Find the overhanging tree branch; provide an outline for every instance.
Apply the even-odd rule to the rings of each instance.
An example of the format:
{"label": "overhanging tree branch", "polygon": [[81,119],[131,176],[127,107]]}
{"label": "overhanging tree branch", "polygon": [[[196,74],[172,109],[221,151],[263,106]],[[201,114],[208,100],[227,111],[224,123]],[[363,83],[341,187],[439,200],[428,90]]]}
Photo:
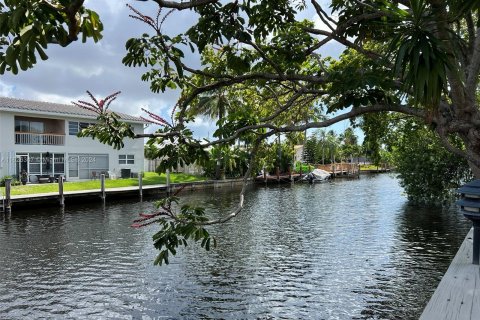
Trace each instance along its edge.
{"label": "overhanging tree branch", "polygon": [[240,213],[243,208],[246,189],[248,184],[248,179],[250,178],[254,165],[253,165],[257,155],[260,145],[264,138],[265,137],[259,137],[255,142],[250,154],[251,157],[249,163],[247,171],[243,177],[243,182],[242,189],[239,195],[239,202],[237,207],[234,211],[227,215],[218,219],[207,221],[201,225],[210,225],[224,223],[230,220],[235,217]]}
{"label": "overhanging tree branch", "polygon": [[[261,129],[269,129],[270,131],[262,135],[265,138],[277,133],[302,132],[308,129],[317,128],[324,128],[344,120],[351,119],[366,114],[387,111],[397,112],[421,118],[424,118],[425,114],[425,110],[408,107],[404,105],[384,105],[378,104],[370,106],[354,108],[348,112],[345,113],[326,120],[310,122],[302,125],[279,126],[269,122],[253,125],[245,126],[235,131],[231,136],[204,143],[194,140],[185,141],[185,143],[195,147],[207,148],[208,147],[228,143],[237,139],[244,133],[248,131],[255,131]],[[181,136],[181,132],[170,132],[168,133],[160,133],[140,134],[135,136],[139,138],[151,138],[164,137]],[[288,101],[288,105],[294,102]]]}
{"label": "overhanging tree branch", "polygon": [[[199,0],[183,1],[179,2],[173,1],[155,0],[151,0],[155,2],[161,7],[174,9],[181,10],[189,9],[199,7],[209,4],[213,3],[217,3],[220,1],[218,0]],[[136,0],[139,1],[147,1],[145,0]]]}
{"label": "overhanging tree branch", "polygon": [[477,157],[475,157],[467,152],[460,149],[451,144],[445,132],[445,131],[440,128],[436,130],[436,131],[438,135],[443,146],[449,151],[472,163],[477,167],[480,167],[480,159]]}

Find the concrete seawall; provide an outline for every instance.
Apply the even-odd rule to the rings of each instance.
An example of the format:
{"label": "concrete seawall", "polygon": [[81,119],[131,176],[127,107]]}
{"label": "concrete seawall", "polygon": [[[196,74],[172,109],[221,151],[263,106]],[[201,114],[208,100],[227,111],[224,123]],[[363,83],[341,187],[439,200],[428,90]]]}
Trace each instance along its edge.
{"label": "concrete seawall", "polygon": [[[173,192],[182,187],[186,190],[193,190],[213,188],[231,188],[242,185],[244,179],[231,179],[227,180],[213,180],[196,182],[178,183],[171,183],[169,191],[166,184],[152,185],[146,185],[142,186],[142,196],[145,197],[159,195],[166,195],[168,191]],[[20,207],[29,207],[33,205],[59,205],[59,192],[48,193],[11,196],[12,211]],[[78,202],[87,200],[95,201],[95,198],[102,202],[100,189],[96,189],[77,191],[65,191],[64,196],[66,205],[72,202]],[[122,197],[140,197],[140,193],[139,186],[131,186],[133,187],[110,188],[105,189],[107,203],[111,199]],[[0,211],[4,211],[3,202],[0,202]]]}

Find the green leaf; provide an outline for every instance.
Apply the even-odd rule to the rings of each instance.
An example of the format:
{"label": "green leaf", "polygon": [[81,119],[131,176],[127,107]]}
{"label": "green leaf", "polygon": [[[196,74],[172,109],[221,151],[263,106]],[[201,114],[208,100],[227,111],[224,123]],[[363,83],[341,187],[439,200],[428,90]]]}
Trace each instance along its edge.
{"label": "green leaf", "polygon": [[37,51],[40,56],[42,60],[47,60],[48,58],[48,57],[44,51],[43,50],[39,43],[35,43],[35,48],[36,46]]}

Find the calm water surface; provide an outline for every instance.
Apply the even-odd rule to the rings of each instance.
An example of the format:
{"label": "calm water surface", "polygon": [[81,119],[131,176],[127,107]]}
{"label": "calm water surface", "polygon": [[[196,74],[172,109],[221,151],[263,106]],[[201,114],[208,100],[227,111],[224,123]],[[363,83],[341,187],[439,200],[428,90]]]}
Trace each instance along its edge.
{"label": "calm water surface", "polygon": [[[149,212],[153,202],[108,204],[104,209],[99,204],[68,205],[64,212],[57,208],[36,208],[28,212],[14,211],[13,215],[0,221],[0,319],[30,319],[49,318],[70,319],[286,319],[417,319],[467,233],[469,225],[455,209],[425,208],[421,209],[408,206],[395,179],[388,175],[380,175],[347,181],[340,180],[324,184],[253,188],[248,194],[245,211],[233,221],[211,229],[220,246],[208,253],[192,244],[165,267],[154,267],[152,262],[156,254],[151,239],[155,225],[138,230],[128,227],[139,212]],[[236,206],[238,190],[229,190],[185,193],[182,201],[206,204],[213,217]]]}

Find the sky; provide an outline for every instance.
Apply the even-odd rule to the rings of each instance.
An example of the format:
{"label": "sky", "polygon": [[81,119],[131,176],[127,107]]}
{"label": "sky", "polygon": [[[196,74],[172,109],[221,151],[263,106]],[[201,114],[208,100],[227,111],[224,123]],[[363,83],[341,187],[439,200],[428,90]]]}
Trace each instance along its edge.
{"label": "sky", "polygon": [[[131,11],[126,7],[127,2],[146,15],[155,16],[158,7],[154,2],[98,0],[86,0],[86,6],[98,12],[104,25],[103,39],[96,43],[88,39],[86,44],[78,41],[64,48],[51,44],[46,52],[50,58],[44,62],[39,59],[34,68],[15,75],[6,73],[0,77],[0,95],[15,98],[69,104],[73,101],[83,100],[90,101],[86,91],[89,90],[96,98],[102,98],[118,91],[122,92],[111,106],[112,110],[135,115],[142,115],[140,108],[145,108],[168,119],[179,95],[179,91],[169,90],[163,93],[151,93],[148,82],[142,82],[140,78],[143,70],[139,68],[130,68],[123,65],[121,61],[125,54],[125,44],[128,39],[150,31],[146,25],[129,17]],[[180,12],[176,12],[167,19],[163,30],[170,34],[175,34],[186,31],[196,19],[195,14],[187,9]],[[211,137],[214,129],[211,121],[198,118],[192,128],[198,137]],[[342,49],[339,45],[330,44],[325,47],[323,55],[338,56]],[[320,27],[321,23],[312,10],[300,13],[299,17],[314,20]],[[347,121],[334,126],[335,131],[342,132],[348,125]],[[156,128],[147,128],[148,133]]]}

